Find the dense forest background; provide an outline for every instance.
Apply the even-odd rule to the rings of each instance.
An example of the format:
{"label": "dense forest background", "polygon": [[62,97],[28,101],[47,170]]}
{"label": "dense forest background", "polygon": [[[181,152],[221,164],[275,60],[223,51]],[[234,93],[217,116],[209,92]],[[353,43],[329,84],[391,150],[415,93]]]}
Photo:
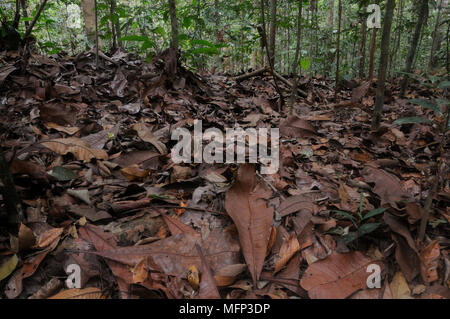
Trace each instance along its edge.
{"label": "dense forest background", "polygon": [[[149,59],[170,45],[174,31],[171,17],[175,17],[177,41],[188,66],[198,70],[210,70],[219,73],[235,74],[262,67],[266,55],[261,46],[261,37],[257,29],[262,23],[261,4],[264,5],[266,31],[270,49],[274,54],[274,70],[284,74],[291,74],[295,63],[302,75],[332,77],[336,71],[336,62],[339,55],[339,73],[345,79],[369,77],[380,58],[381,29],[368,29],[366,24],[369,14],[366,9],[372,1],[311,0],[302,2],[291,0],[267,0],[263,1],[251,0],[224,1],[220,0],[202,0],[174,1],[175,9],[172,14],[168,4],[172,1],[144,0],[121,1],[117,0],[90,0],[70,1],[48,1],[33,30],[38,50],[48,54],[64,53],[74,55],[95,45],[95,4],[97,8],[98,35],[101,51],[111,51],[119,47],[129,52],[135,52]],[[447,0],[423,1],[397,0],[392,24],[387,71],[388,79],[397,76],[401,72],[415,70],[434,75],[442,75],[449,70],[449,6]],[[41,2],[37,0],[21,0],[21,15],[18,29],[22,36]],[[15,20],[16,0],[3,0],[0,5],[0,14],[9,21]],[[384,21],[386,1],[379,1],[382,20]],[[299,58],[294,64],[297,38],[300,42]],[[406,66],[412,45],[414,53],[410,67]],[[301,18],[300,35],[297,22]],[[300,3],[303,10],[299,15]],[[338,37],[340,50],[338,54]]]}

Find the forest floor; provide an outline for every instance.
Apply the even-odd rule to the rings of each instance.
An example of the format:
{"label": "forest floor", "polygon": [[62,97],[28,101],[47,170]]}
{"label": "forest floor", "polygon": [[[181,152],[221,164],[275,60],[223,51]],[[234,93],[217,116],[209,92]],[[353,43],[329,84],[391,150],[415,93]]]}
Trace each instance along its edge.
{"label": "forest floor", "polygon": [[[124,53],[100,57],[101,66],[97,69],[93,52],[71,57],[47,57],[35,54],[24,62],[13,52],[0,54],[0,137],[25,213],[18,232],[6,226],[7,214],[1,206],[0,243],[0,298],[228,298],[450,298],[449,201],[449,144],[441,143],[442,135],[438,124],[444,117],[407,101],[412,98],[442,98],[443,91],[412,83],[406,98],[399,98],[399,82],[388,83],[381,129],[372,133],[370,127],[376,83],[347,81],[334,100],[333,82],[320,78],[299,78],[299,88],[307,94],[295,102],[296,118],[278,110],[279,98],[269,74],[237,82],[233,78],[208,74],[197,75],[184,68],[171,50],[166,50],[149,64]],[[272,175],[259,174],[259,164],[175,164],[171,159],[171,131],[183,127],[192,132],[195,119],[202,120],[203,128],[280,128],[280,170]],[[442,181],[433,199],[424,240],[419,240],[419,230],[427,198],[432,194],[438,163]],[[80,289],[67,289],[64,282],[76,265],[80,271]],[[396,119],[413,116],[427,117],[432,123],[393,125]],[[290,90],[286,83],[278,82],[287,102]]]}

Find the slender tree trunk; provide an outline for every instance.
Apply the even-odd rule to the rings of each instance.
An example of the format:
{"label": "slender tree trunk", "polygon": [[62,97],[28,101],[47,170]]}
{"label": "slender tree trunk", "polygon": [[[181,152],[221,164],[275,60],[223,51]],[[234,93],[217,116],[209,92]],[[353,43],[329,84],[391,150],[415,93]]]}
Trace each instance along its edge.
{"label": "slender tree trunk", "polygon": [[176,6],[175,1],[177,0],[169,0],[169,12],[171,23],[171,48],[176,50],[177,52],[179,47],[178,42],[178,25],[176,13]]}
{"label": "slender tree trunk", "polygon": [[341,28],[342,8],[342,1],[338,0],[338,23],[337,42],[336,61],[335,83],[335,100],[337,94],[339,83],[339,70],[340,64],[339,66],[340,58],[340,44]]}
{"label": "slender tree trunk", "polygon": [[301,30],[302,8],[303,0],[298,0],[298,6],[297,29],[297,39],[295,55],[293,65],[292,64],[293,78],[292,83],[293,83],[291,96],[290,99],[289,105],[290,109],[289,108],[289,113],[292,114],[294,113],[294,103],[296,98],[297,92],[298,83],[297,78],[298,77],[297,72],[297,66],[299,61],[301,41]]}
{"label": "slender tree trunk", "polygon": [[360,57],[359,64],[359,78],[363,79],[365,76],[365,69],[366,49],[366,48],[367,26],[364,16],[361,22],[361,39],[359,47],[359,59]]}
{"label": "slender tree trunk", "polygon": [[374,27],[372,31],[371,44],[370,54],[369,61],[369,78],[370,82],[373,78],[374,74],[374,61],[376,46],[376,40],[377,28]]}
{"label": "slender tree trunk", "polygon": [[374,112],[372,122],[372,130],[378,130],[380,123],[381,117],[381,113],[383,108],[384,100],[385,83],[389,51],[390,35],[394,9],[395,7],[395,0],[387,0],[385,15],[384,19],[382,35],[381,42],[381,51],[379,65],[378,75],[378,79]]}
{"label": "slender tree trunk", "polygon": [[271,63],[275,68],[275,55],[276,35],[276,20],[277,16],[276,14],[277,4],[277,0],[270,0],[270,17],[269,44],[269,48]]}
{"label": "slender tree trunk", "polygon": [[[411,73],[415,55],[417,50],[418,45],[421,35],[422,27],[426,22],[428,15],[428,0],[422,0],[419,4],[419,10],[418,17],[414,34],[412,38],[411,45],[407,56],[405,69],[404,72],[407,73]],[[404,96],[407,86],[409,77],[408,74],[405,74],[401,84],[401,88],[400,95]]]}
{"label": "slender tree trunk", "polygon": [[[370,82],[373,78],[374,74],[374,63],[376,47],[376,42],[377,28],[374,27],[372,31],[371,45],[369,63],[369,80]],[[375,4],[379,4],[379,0],[377,0]]]}
{"label": "slender tree trunk", "polygon": [[446,65],[447,73],[450,73],[450,62],[449,49],[449,45],[450,39],[449,41],[450,29],[450,23],[448,23],[446,35]]}
{"label": "slender tree trunk", "polygon": [[440,34],[439,29],[441,17],[442,1],[442,0],[439,3],[437,15],[434,30],[433,32],[432,43],[429,62],[429,68],[435,68],[437,64],[437,62],[435,58],[435,52],[438,50],[440,41]]}
{"label": "slender tree trunk", "polygon": [[[22,14],[24,18],[28,18],[27,8],[26,4],[26,0],[20,0],[22,10]],[[28,28],[29,24],[29,23],[26,19],[25,23],[25,27]]]}
{"label": "slender tree trunk", "polygon": [[398,9],[397,14],[397,21],[396,26],[397,30],[395,40],[394,48],[392,52],[390,60],[389,73],[389,78],[392,78],[392,72],[394,68],[395,62],[397,61],[397,57],[400,46],[401,40],[401,36],[403,29],[403,18],[404,0],[400,0]]}
{"label": "slender tree trunk", "polygon": [[333,42],[334,26],[334,12],[335,0],[329,0],[328,15],[328,35],[326,38],[328,43],[324,43],[324,47],[326,48],[326,58],[327,64],[326,62],[323,69],[324,73],[325,78],[326,77],[330,76],[331,70],[332,65],[334,60],[334,54],[329,50]]}
{"label": "slender tree trunk", "polygon": [[121,48],[121,41],[119,40],[121,37],[120,23],[118,15],[115,19],[117,4],[116,0],[110,0],[110,11],[113,27],[111,28],[115,31],[113,31],[113,36],[115,39],[114,43],[120,48]]}

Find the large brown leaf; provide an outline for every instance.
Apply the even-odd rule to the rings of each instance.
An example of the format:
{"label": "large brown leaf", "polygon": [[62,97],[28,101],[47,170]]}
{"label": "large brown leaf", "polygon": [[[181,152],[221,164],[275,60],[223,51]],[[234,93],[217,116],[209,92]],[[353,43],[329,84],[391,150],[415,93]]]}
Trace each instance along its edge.
{"label": "large brown leaf", "polygon": [[239,235],[239,239],[243,252],[244,257],[248,266],[254,282],[258,280],[263,266],[270,235],[273,216],[273,208],[269,208],[266,201],[271,196],[271,191],[264,188],[262,184],[256,181],[255,170],[254,166],[250,164],[245,164],[240,166],[235,183],[226,193],[225,204],[226,210],[236,225]]}
{"label": "large brown leaf", "polygon": [[280,125],[280,133],[283,135],[297,138],[304,137],[313,136],[317,135],[316,131],[311,125],[308,121],[302,119],[294,115],[289,117],[284,121]]}
{"label": "large brown leaf", "polygon": [[367,279],[370,273],[366,272],[369,264],[379,263],[367,257],[358,251],[343,254],[337,253],[333,253],[325,259],[316,262],[309,266],[302,278],[300,283],[302,287],[308,291],[308,295],[313,299],[342,299],[349,296],[358,290],[366,287],[367,283]]}
{"label": "large brown leaf", "polygon": [[144,258],[151,257],[153,270],[161,272],[168,275],[180,277],[185,277],[187,269],[193,265],[200,269],[202,264],[195,245],[200,244],[208,264],[211,268],[214,271],[239,262],[239,245],[229,233],[216,229],[210,233],[209,237],[202,241],[200,234],[182,233],[155,242],[147,245],[126,247],[118,247],[110,250],[106,250],[95,253],[110,260],[134,267],[140,263]]}
{"label": "large brown leaf", "polygon": [[86,142],[78,138],[71,137],[69,138],[65,138],[55,139],[42,143],[42,145],[48,148],[56,153],[60,155],[64,155],[70,152],[79,160],[84,161],[89,161],[94,158],[99,159],[108,160],[108,155],[105,150],[96,149],[92,149],[90,145]]}
{"label": "large brown leaf", "polygon": [[381,205],[388,203],[397,209],[396,202],[404,200],[407,198],[407,194],[401,184],[401,181],[395,176],[381,169],[376,168],[369,166],[367,166],[363,169],[362,174],[365,182],[374,183],[375,185],[372,191],[379,196],[381,200]]}

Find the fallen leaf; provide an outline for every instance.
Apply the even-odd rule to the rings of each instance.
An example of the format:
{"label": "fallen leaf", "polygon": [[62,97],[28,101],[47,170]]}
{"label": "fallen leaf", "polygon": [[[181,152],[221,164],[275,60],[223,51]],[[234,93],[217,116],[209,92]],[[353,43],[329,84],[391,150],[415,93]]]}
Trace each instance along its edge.
{"label": "fallen leaf", "polygon": [[106,299],[106,295],[105,297],[102,292],[99,288],[93,287],[89,287],[91,288],[78,289],[76,288],[64,290],[48,298],[49,299]]}
{"label": "fallen leaf", "polygon": [[56,153],[60,155],[64,155],[70,152],[79,160],[84,161],[89,161],[94,158],[99,159],[108,160],[108,155],[105,150],[96,149],[92,149],[88,143],[78,138],[71,137],[69,138],[65,138],[55,139],[42,143],[42,145],[48,148]]}
{"label": "fallen leaf", "polygon": [[151,143],[160,153],[161,154],[167,154],[167,149],[165,145],[161,142],[158,140],[160,139],[155,136],[154,136],[150,129],[144,124],[146,123],[139,122],[133,125],[133,129],[138,133],[138,135],[143,141]]}
{"label": "fallen leaf", "polygon": [[438,280],[438,274],[437,270],[439,263],[440,254],[440,250],[439,241],[435,240],[427,246],[420,250],[420,254],[421,266],[420,268],[423,281],[427,283],[431,283]]}
{"label": "fallen leaf", "polygon": [[254,283],[258,280],[262,269],[270,236],[273,213],[273,208],[268,207],[266,200],[270,197],[271,191],[264,188],[261,183],[257,183],[256,179],[254,166],[250,164],[242,164],[238,171],[236,180],[232,187],[227,191],[225,199],[225,208],[235,224],[239,234],[239,240],[243,251],[244,257],[251,273]]}
{"label": "fallen leaf", "polygon": [[294,233],[291,233],[287,239],[283,242],[281,247],[276,257],[275,262],[275,270],[274,272],[276,273],[281,270],[297,251],[299,251],[300,247],[297,237]]}
{"label": "fallen leaf", "polygon": [[408,195],[403,188],[401,183],[399,179],[395,176],[381,169],[379,169],[369,166],[367,166],[363,169],[362,174],[365,182],[372,183],[376,184],[375,185],[372,191],[380,197],[381,201],[381,206],[387,203],[392,205],[393,207],[398,208],[396,203],[403,200],[407,199]]}
{"label": "fallen leaf", "polygon": [[307,290],[310,298],[315,299],[342,299],[348,297],[359,289],[364,289],[367,284],[366,282],[369,275],[367,271],[367,266],[371,264],[380,264],[380,263],[367,257],[358,251],[348,253],[333,253],[326,258],[318,261],[309,266],[302,277],[300,284],[303,288]]}
{"label": "fallen leaf", "polygon": [[8,260],[4,262],[4,263],[0,265],[0,281],[1,281],[9,276],[15,269],[18,263],[18,258],[16,254],[15,253],[12,257],[8,258]]}
{"label": "fallen leaf", "polygon": [[390,284],[393,299],[411,299],[411,293],[410,289],[402,272],[397,272],[394,276]]}
{"label": "fallen leaf", "polygon": [[317,134],[316,130],[313,128],[309,122],[298,117],[294,115],[289,117],[284,121],[280,125],[280,133],[283,135],[296,138],[312,136],[316,136]]}

